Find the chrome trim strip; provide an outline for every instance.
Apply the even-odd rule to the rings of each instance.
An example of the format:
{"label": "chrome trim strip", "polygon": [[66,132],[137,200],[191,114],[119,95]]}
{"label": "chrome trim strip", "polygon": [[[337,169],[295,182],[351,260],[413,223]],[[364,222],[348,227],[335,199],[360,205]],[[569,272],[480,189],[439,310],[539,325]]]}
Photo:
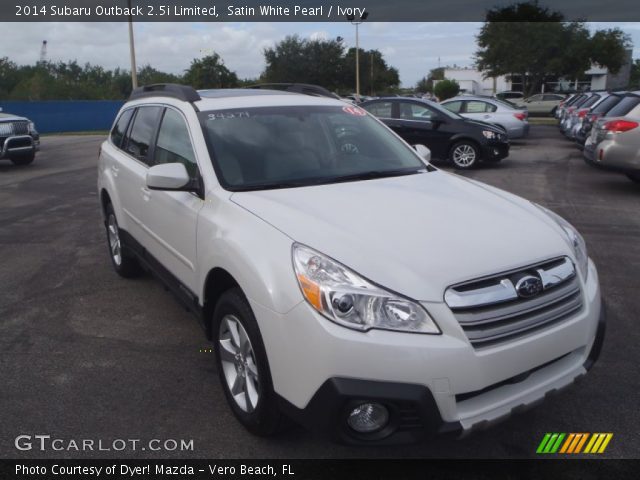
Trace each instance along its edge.
{"label": "chrome trim strip", "polygon": [[546,289],[559,284],[571,278],[575,275],[575,269],[572,262],[566,257],[564,257],[563,262],[559,265],[546,270],[538,269],[536,271],[540,277],[543,283],[543,288]]}
{"label": "chrome trim strip", "polygon": [[[452,309],[475,308],[520,299],[513,283],[508,277],[515,274],[535,271],[539,276],[543,284],[543,292],[559,285],[574,277],[576,273],[573,262],[567,257],[562,257],[558,259],[542,262],[532,266],[470,281],[448,287],[445,292],[444,297],[445,303]],[[467,285],[486,280],[496,282],[496,284],[469,290],[460,289]],[[556,263],[560,263],[546,269],[539,267],[552,263]]]}
{"label": "chrome trim strip", "polygon": [[461,308],[476,307],[486,305],[517,299],[518,295],[512,282],[508,279],[502,279],[499,284],[468,291],[458,291],[452,288],[448,288],[445,292],[445,301],[450,308]]}

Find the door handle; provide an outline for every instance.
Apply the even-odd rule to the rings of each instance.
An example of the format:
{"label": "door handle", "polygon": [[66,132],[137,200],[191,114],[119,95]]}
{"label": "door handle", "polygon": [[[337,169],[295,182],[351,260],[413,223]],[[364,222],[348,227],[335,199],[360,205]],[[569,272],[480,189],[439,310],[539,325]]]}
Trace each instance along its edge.
{"label": "door handle", "polygon": [[486,114],[485,114],[483,118],[488,119],[490,118],[490,115]]}

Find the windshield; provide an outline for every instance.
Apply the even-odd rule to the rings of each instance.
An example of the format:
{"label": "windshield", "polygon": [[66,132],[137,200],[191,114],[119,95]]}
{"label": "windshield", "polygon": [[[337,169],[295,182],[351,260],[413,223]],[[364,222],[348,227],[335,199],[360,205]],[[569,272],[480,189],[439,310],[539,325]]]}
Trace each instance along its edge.
{"label": "windshield", "polygon": [[359,107],[346,106],[307,106],[275,107],[206,111],[199,114],[216,172],[223,186],[233,191],[296,187],[410,174],[427,171],[426,166],[414,152],[385,127]]}
{"label": "windshield", "polygon": [[441,113],[446,116],[453,119],[461,119],[465,118],[456,113],[449,110],[442,105],[428,100],[423,100],[421,101],[427,104],[433,109],[440,113]]}

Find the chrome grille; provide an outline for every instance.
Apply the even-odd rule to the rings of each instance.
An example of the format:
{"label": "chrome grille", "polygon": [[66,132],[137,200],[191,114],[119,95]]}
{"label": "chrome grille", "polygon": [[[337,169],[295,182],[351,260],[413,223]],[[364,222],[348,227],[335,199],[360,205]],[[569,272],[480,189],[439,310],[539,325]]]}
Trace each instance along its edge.
{"label": "chrome grille", "polygon": [[[566,256],[551,261],[517,270],[449,287],[445,294],[445,300],[473,346],[479,348],[510,340],[563,321],[581,310],[583,303],[580,286],[573,263]],[[519,279],[532,276],[538,278],[542,286],[542,292],[528,298],[521,298],[515,289]]]}
{"label": "chrome grille", "polygon": [[2,136],[21,135],[25,135],[29,134],[28,122],[24,121],[17,122],[4,122],[0,123],[0,135]]}

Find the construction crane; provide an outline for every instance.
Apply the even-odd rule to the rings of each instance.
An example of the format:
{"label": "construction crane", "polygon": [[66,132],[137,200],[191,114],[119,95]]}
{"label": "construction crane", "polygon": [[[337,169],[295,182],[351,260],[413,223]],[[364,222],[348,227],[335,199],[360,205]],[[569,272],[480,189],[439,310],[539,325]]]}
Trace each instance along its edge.
{"label": "construction crane", "polygon": [[46,62],[47,58],[47,40],[43,40],[41,48],[40,55],[39,63],[43,63]]}

